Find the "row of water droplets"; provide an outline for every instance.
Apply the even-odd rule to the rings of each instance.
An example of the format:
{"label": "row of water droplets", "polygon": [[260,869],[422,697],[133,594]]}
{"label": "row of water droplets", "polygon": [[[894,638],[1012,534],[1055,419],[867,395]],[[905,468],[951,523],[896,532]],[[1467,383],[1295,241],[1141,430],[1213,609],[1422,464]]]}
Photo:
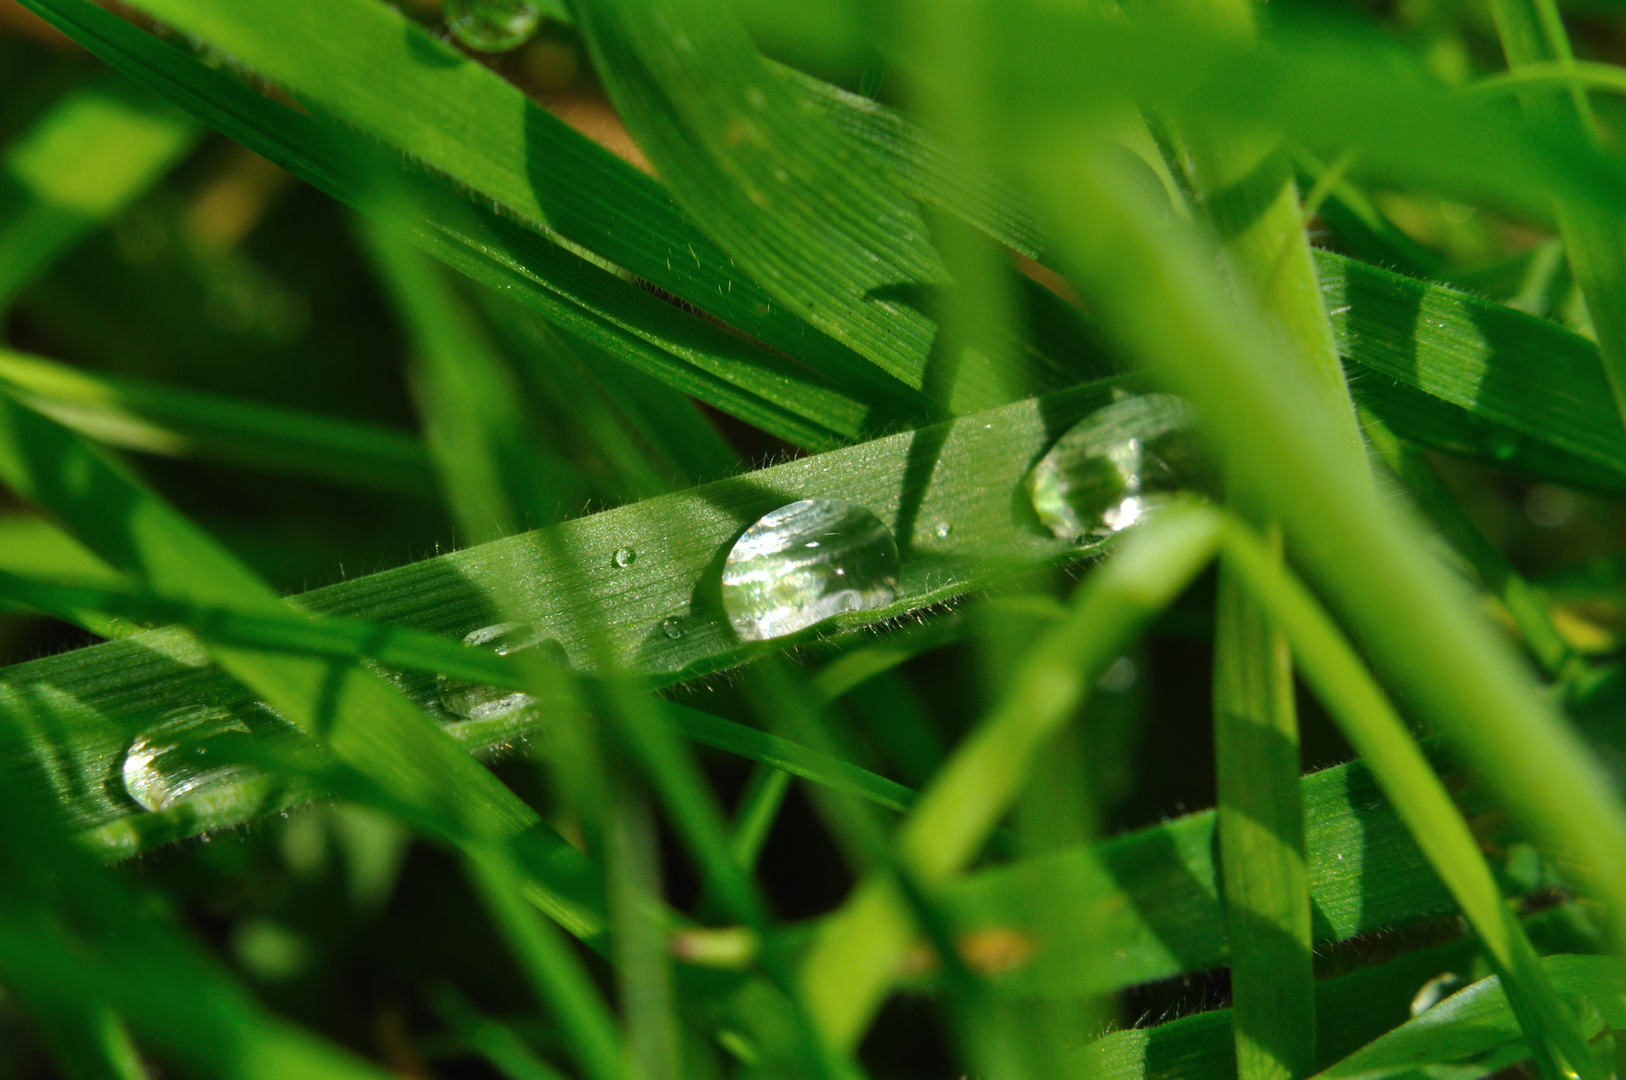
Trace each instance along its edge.
{"label": "row of water droplets", "polygon": [[[765,514],[739,536],[723,562],[721,604],[735,636],[747,643],[790,636],[843,614],[881,609],[896,600],[900,557],[892,532],[867,508],[839,499],[802,499]],[[1177,398],[1158,394],[1125,396],[1077,422],[1030,471],[1024,483],[1039,521],[1059,539],[1082,545],[1097,543],[1134,526],[1169,502],[1214,491],[1214,471],[1193,435],[1191,411]],[[228,740],[248,737],[249,727],[224,709],[203,709],[165,720],[136,739],[124,759],[123,778],[127,793],[146,810],[160,810],[185,800],[203,809],[233,797],[243,783],[259,774],[251,766],[221,761]],[[447,723],[497,720],[536,704],[529,694],[440,676],[434,698]],[[554,663],[568,664],[564,649],[529,622],[502,622],[471,631],[463,645],[505,655],[532,650]],[[620,547],[607,559],[611,572],[629,571],[639,558],[634,548]],[[668,617],[657,628],[665,638],[682,638],[683,623]],[[931,529],[940,540],[952,534],[952,525],[944,521]]]}

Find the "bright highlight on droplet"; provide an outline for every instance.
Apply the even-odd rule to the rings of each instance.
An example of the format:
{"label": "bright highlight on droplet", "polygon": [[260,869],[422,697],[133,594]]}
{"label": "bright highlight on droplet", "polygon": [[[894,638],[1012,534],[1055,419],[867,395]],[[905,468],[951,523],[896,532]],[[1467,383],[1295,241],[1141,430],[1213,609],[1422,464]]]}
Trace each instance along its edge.
{"label": "bright highlight on droplet", "polygon": [[1144,394],[1125,398],[1099,409],[1074,425],[1030,472],[1025,482],[1039,520],[1059,538],[1081,544],[1098,541],[1135,525],[1164,505],[1184,498],[1207,495],[1214,487],[1212,466],[1194,434],[1192,413],[1181,399],[1161,394]]}
{"label": "bright highlight on droplet", "polygon": [[476,51],[495,53],[505,52],[519,47],[535,35],[541,24],[541,14],[530,0],[445,0],[444,10],[447,26],[460,43]]}
{"label": "bright highlight on droplet", "polygon": [[128,749],[122,767],[122,778],[127,795],[146,810],[157,812],[185,801],[205,814],[234,802],[242,785],[263,774],[251,766],[230,761],[232,745],[250,734],[248,725],[224,708],[198,708],[167,719],[139,734]]}
{"label": "bright highlight on droplet", "polygon": [[[464,720],[490,720],[509,714],[532,704],[535,700],[531,695],[503,688],[485,686],[442,675],[437,678],[437,699],[442,709],[453,717]],[[544,638],[542,632],[531,624],[523,622],[503,622],[472,631],[463,638],[466,647],[483,648],[502,656],[525,650],[536,649],[562,665],[566,660],[563,648],[555,641]]]}
{"label": "bright highlight on droplet", "polygon": [[838,499],[806,499],[784,506],[759,519],[738,539],[725,561],[722,582],[723,607],[736,634],[744,641],[768,640],[792,634],[842,613],[875,609],[891,603],[896,595],[899,556],[893,534],[868,510]]}

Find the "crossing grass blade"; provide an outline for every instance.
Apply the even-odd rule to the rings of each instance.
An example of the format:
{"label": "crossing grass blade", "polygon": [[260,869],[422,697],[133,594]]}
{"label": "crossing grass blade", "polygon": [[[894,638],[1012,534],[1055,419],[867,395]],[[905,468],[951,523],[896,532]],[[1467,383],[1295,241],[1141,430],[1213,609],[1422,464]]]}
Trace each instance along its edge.
{"label": "crossing grass blade", "polygon": [[77,369],[40,357],[0,348],[0,379],[19,400],[103,445],[161,455],[209,460],[267,471],[317,477],[359,487],[420,495],[431,478],[422,444],[406,432],[214,394]]}

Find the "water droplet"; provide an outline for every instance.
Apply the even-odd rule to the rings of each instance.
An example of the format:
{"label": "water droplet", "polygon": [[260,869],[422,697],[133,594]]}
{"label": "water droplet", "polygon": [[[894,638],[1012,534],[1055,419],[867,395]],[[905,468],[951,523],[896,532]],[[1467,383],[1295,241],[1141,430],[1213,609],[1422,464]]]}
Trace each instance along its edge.
{"label": "water droplet", "polygon": [[[504,688],[486,686],[442,675],[437,680],[437,699],[442,709],[453,716],[464,720],[488,720],[503,716],[532,704],[535,699],[525,693]],[[563,648],[557,641],[544,638],[539,629],[526,622],[504,622],[475,630],[464,636],[463,643],[466,647],[485,648],[502,657],[523,650],[535,649],[554,662],[564,665],[569,663]]]}
{"label": "water droplet", "polygon": [[806,499],[784,506],[759,519],[738,539],[724,563],[721,598],[733,628],[742,640],[760,641],[792,634],[838,614],[884,607],[895,599],[899,556],[891,532],[868,510],[837,499]]}
{"label": "water droplet", "polygon": [[1122,693],[1132,688],[1138,679],[1138,671],[1133,661],[1128,656],[1120,656],[1111,664],[1098,681],[1098,686],[1101,690],[1112,693]]}
{"label": "water droplet", "polygon": [[228,710],[210,707],[189,710],[168,718],[138,735],[126,753],[121,772],[127,794],[147,811],[159,811],[184,801],[205,812],[231,804],[243,784],[261,775],[257,768],[229,761],[231,747],[251,732],[247,724]]}
{"label": "water droplet", "polygon": [[617,568],[624,569],[631,566],[635,561],[637,556],[635,550],[631,548],[620,548],[614,554],[612,559],[613,565]]}
{"label": "water droplet", "polygon": [[682,637],[684,632],[677,619],[673,618],[666,618],[661,624],[661,628],[666,636],[670,639],[677,639]]}
{"label": "water droplet", "polygon": [[446,24],[459,42],[473,50],[491,53],[507,52],[523,44],[536,34],[541,22],[540,12],[530,0],[445,0]]}
{"label": "water droplet", "polygon": [[1031,471],[1026,482],[1038,518],[1059,538],[1079,543],[1098,541],[1141,522],[1156,509],[1190,495],[1203,495],[1214,489],[1213,469],[1193,434],[1191,410],[1180,399],[1160,394],[1144,394],[1118,400],[1090,414],[1069,430]]}
{"label": "water droplet", "polygon": [[1498,461],[1506,461],[1512,459],[1519,451],[1519,442],[1516,436],[1506,433],[1498,433],[1490,436],[1487,442],[1487,446],[1493,458]]}
{"label": "water droplet", "polygon": [[940,539],[945,539],[949,537],[953,531],[953,527],[951,523],[941,522],[935,526],[934,535]]}

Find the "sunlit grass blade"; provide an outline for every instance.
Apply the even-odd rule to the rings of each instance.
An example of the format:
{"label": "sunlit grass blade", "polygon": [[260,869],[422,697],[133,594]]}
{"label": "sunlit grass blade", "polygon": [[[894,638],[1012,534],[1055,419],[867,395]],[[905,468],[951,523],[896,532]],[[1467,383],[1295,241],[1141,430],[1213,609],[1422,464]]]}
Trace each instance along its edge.
{"label": "sunlit grass blade", "polygon": [[[1033,756],[1066,720],[1098,676],[1154,614],[1176,596],[1209,559],[1218,540],[1219,519],[1208,511],[1192,508],[1173,511],[1149,524],[1082,586],[1066,619],[1041,637],[995,710],[943,766],[898,833],[899,860],[926,883],[940,884],[962,868],[986,840],[1025,782]],[[907,908],[888,881],[872,880],[860,886],[840,912],[826,922],[799,975],[810,1009],[823,1037],[836,1047],[849,1048],[863,1033],[893,978],[912,936]]]}
{"label": "sunlit grass blade", "polygon": [[[1358,634],[1387,682],[1450,739],[1531,835],[1585,870],[1585,887],[1609,905],[1611,923],[1626,935],[1626,814],[1588,751],[1536,686],[1506,642],[1499,640],[1431,557],[1413,527],[1378,499],[1366,477],[1346,461],[1319,418],[1303,409],[1291,365],[1249,319],[1240,316],[1211,271],[1211,253],[1138,194],[1113,187],[1091,150],[1068,151],[1068,168],[1055,170],[1061,147],[1047,141],[1033,148],[1034,183],[1045,191],[1084,289],[1147,358],[1161,362],[1168,385],[1186,394],[1200,412],[1205,429],[1259,485],[1261,512],[1282,525],[1290,556]],[[1188,314],[1178,322],[1165,316],[1172,304]]]}
{"label": "sunlit grass blade", "polygon": [[20,288],[98,226],[106,224],[166,174],[196,144],[201,128],[180,110],[121,80],[104,78],[66,95],[38,118],[28,130],[5,147],[0,166],[0,309],[5,307]]}
{"label": "sunlit grass blade", "polygon": [[0,348],[0,381],[36,410],[105,445],[167,456],[194,458],[331,480],[350,485],[421,495],[431,476],[422,444],[406,432],[226,396],[90,372],[35,356]]}
{"label": "sunlit grass blade", "polygon": [[909,386],[922,386],[934,328],[915,295],[947,281],[917,209],[891,182],[864,146],[812,105],[803,88],[764,63],[728,6],[687,0],[595,0],[580,7],[581,23],[598,71],[622,116],[676,199],[775,300],[823,332],[846,342]]}
{"label": "sunlit grass blade", "polygon": [[1442,879],[1446,881],[1497,969],[1544,1076],[1559,1080],[1564,1066],[1555,1051],[1568,1061],[1569,1069],[1589,1080],[1602,1075],[1574,1019],[1543,973],[1535,951],[1513,912],[1506,904],[1464,818],[1352,648],[1300,584],[1272,560],[1265,547],[1238,522],[1225,536],[1226,554],[1290,644],[1306,678],[1353,745],[1371,765],[1375,777]]}
{"label": "sunlit grass blade", "polygon": [[1216,612],[1214,711],[1219,835],[1223,888],[1232,959],[1230,966],[1238,1077],[1242,1080],[1301,1080],[1315,1069],[1315,1033],[1310,892],[1305,867],[1303,807],[1299,800],[1299,742],[1292,667],[1285,641],[1228,563],[1222,563]]}

